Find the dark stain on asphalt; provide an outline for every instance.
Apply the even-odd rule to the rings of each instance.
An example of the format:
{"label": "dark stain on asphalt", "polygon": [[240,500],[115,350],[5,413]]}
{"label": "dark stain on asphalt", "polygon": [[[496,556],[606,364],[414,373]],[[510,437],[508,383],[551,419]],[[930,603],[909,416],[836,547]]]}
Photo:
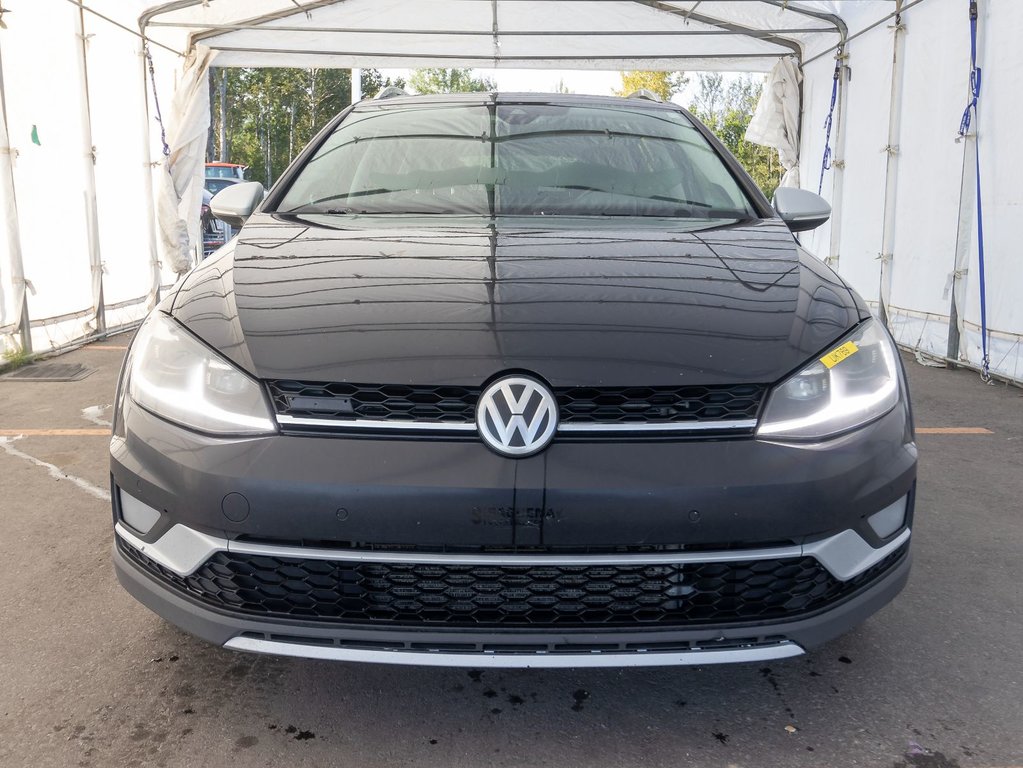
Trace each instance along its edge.
{"label": "dark stain on asphalt", "polygon": [[843,656],[838,657],[838,661],[845,664],[851,664],[852,660],[848,657],[843,655]]}
{"label": "dark stain on asphalt", "polygon": [[676,707],[682,708],[686,706],[687,706],[687,702],[685,700],[679,699],[673,702]]}
{"label": "dark stain on asphalt", "polygon": [[175,662],[179,660],[179,656],[175,655],[171,655],[169,658],[170,663],[171,662]]}
{"label": "dark stain on asphalt", "polygon": [[467,674],[471,680],[475,683],[481,683],[482,672],[478,670],[470,670]]}
{"label": "dark stain on asphalt", "polygon": [[438,743],[437,739],[430,739],[429,742],[431,745],[435,745]]}
{"label": "dark stain on asphalt", "polygon": [[272,723],[268,724],[268,730],[276,730],[279,726],[275,723]]}
{"label": "dark stain on asphalt", "polygon": [[489,688],[483,692],[483,696],[490,698],[494,698],[498,695],[495,690]]}
{"label": "dark stain on asphalt", "polygon": [[196,689],[188,682],[177,687],[174,691],[176,695],[183,697],[190,697],[196,695]]}
{"label": "dark stain on asphalt", "polygon": [[191,707],[187,707],[186,709],[182,710],[182,714],[186,715],[190,715],[195,713],[194,709]]}
{"label": "dark stain on asphalt", "polygon": [[[306,730],[300,730],[292,724],[289,724],[284,730],[285,734],[293,735],[293,739],[301,741],[317,738],[313,732]],[[271,729],[276,728],[274,724]]]}
{"label": "dark stain on asphalt", "polygon": [[589,697],[589,693],[582,689],[578,689],[572,694],[575,702],[571,708],[574,712],[579,712],[583,710],[583,704]]}
{"label": "dark stain on asphalt", "polygon": [[811,677],[820,677],[821,675],[820,673],[812,669],[809,673],[810,678]]}
{"label": "dark stain on asphalt", "polygon": [[795,719],[795,713],[785,700],[777,680],[771,668],[764,667],[759,670],[761,675],[770,685],[784,707],[786,714],[791,718]]}
{"label": "dark stain on asphalt", "polygon": [[814,752],[816,750],[811,746],[807,746],[806,749],[806,751],[810,752]]}
{"label": "dark stain on asphalt", "polygon": [[715,731],[717,732],[712,732],[713,737],[721,744],[727,744],[730,736],[719,731]]}
{"label": "dark stain on asphalt", "polygon": [[254,736],[242,736],[236,740],[235,745],[236,749],[248,749],[258,744],[258,738]]}
{"label": "dark stain on asphalt", "polygon": [[508,694],[507,701],[514,706],[518,706],[526,702],[521,696],[514,694]]}
{"label": "dark stain on asphalt", "polygon": [[496,715],[501,714],[503,710],[499,708],[493,708],[490,710],[491,714]]}
{"label": "dark stain on asphalt", "polygon": [[779,687],[777,682],[773,675],[772,670],[768,667],[764,667],[759,670],[762,677],[768,682],[775,692],[779,692]]}
{"label": "dark stain on asphalt", "polygon": [[958,761],[947,757],[942,752],[931,752],[930,751],[914,754],[907,754],[903,760],[893,763],[893,768],[961,768]]}
{"label": "dark stain on asphalt", "polygon": [[247,675],[250,670],[249,666],[244,664],[239,663],[228,668],[224,675],[225,678],[230,677],[238,679],[243,678]]}

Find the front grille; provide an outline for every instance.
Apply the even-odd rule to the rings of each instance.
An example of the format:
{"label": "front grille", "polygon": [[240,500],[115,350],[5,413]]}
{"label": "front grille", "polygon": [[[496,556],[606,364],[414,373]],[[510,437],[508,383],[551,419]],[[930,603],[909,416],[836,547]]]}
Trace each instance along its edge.
{"label": "front grille", "polygon": [[904,555],[904,548],[848,582],[837,581],[812,557],[714,563],[565,566],[453,565],[332,561],[218,552],[189,577],[181,578],[121,541],[122,551],[141,566],[189,595],[215,607],[268,617],[382,625],[435,625],[455,627],[624,627],[640,625],[683,626],[788,619],[815,612],[846,598],[888,570]]}
{"label": "front grille", "polygon": [[[465,424],[474,422],[475,406],[482,390],[478,387],[350,384],[284,380],[269,380],[268,385],[277,414],[301,418],[414,422],[445,424]],[[762,384],[666,387],[571,387],[555,389],[562,424],[677,424],[756,419],[766,390]]]}

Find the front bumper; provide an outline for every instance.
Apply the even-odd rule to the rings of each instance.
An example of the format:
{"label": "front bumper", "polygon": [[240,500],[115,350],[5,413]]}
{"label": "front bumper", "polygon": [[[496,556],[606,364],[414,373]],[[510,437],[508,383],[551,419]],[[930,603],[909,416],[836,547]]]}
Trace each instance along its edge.
{"label": "front bumper", "polygon": [[[474,439],[441,441],[284,435],[247,439],[219,439],[196,434],[155,417],[125,399],[122,436],[113,438],[111,470],[118,543],[113,556],[119,580],[137,599],[173,623],[213,643],[235,649],[298,656],[393,663],[515,667],[698,664],[785,658],[819,645],[857,625],[890,601],[906,584],[910,566],[908,543],[913,514],[916,450],[902,405],[864,429],[820,444],[774,444],[753,439],[652,440],[635,443],[556,441],[542,454],[521,461],[498,458]],[[547,564],[574,557],[624,565],[645,557],[671,562],[791,556],[813,557],[836,579],[845,583],[890,556],[882,572],[813,610],[763,619],[576,626],[454,626],[265,615],[212,605],[142,567],[119,548],[127,546],[148,554],[176,574],[192,572],[215,552],[269,551],[299,558],[359,559],[358,553],[392,554],[396,562],[425,558],[527,556]],[[121,489],[157,511],[158,521],[145,535],[124,525],[118,500]],[[907,500],[904,526],[885,540],[878,537],[866,520],[903,497]],[[167,548],[184,531],[185,548]]]}

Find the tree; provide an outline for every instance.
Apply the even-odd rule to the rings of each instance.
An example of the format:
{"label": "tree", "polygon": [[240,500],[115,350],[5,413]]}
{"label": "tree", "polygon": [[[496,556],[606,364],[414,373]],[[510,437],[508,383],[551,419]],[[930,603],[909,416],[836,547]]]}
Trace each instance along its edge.
{"label": "tree", "polygon": [[[211,94],[212,137],[208,151],[209,158],[249,165],[247,177],[270,186],[322,126],[351,103],[351,72],[346,69],[322,69],[272,68],[262,69],[228,68],[211,70],[210,79],[216,86]],[[400,80],[384,79],[377,70],[367,69],[362,72],[363,94],[370,98],[385,86],[405,84]]]}
{"label": "tree", "polygon": [[762,92],[763,80],[749,75],[738,77],[725,87],[723,75],[717,73],[699,74],[696,93],[690,105],[690,111],[707,126],[736,157],[767,197],[772,197],[784,172],[775,149],[761,146],[746,141],[745,134]]}
{"label": "tree", "polygon": [[473,70],[468,68],[455,68],[451,69],[439,68],[429,68],[414,70],[410,77],[409,83],[414,90],[420,94],[452,93],[463,92],[483,92],[496,90],[496,83],[490,78],[478,78],[473,76]]}
{"label": "tree", "polygon": [[641,89],[649,90],[665,101],[669,101],[687,85],[688,79],[684,72],[636,71],[622,71],[620,75],[622,83],[621,89],[614,92],[617,96],[627,96]]}

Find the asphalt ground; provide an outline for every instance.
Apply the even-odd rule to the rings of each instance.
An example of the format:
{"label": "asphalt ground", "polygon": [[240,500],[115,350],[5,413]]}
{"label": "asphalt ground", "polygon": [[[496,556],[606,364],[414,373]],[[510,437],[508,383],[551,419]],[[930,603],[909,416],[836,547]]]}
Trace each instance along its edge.
{"label": "asphalt ground", "polygon": [[802,658],[762,665],[614,670],[500,671],[376,666],[262,657],[226,651],[183,634],[134,601],[115,581],[110,561],[112,537],[105,426],[126,336],[64,354],[59,362],[82,362],[97,370],[83,381],[67,383],[0,382],[0,767],[89,766],[732,766],[755,768],[802,766],[989,767],[1023,763],[1023,389],[983,384],[975,373],[907,365],[919,428],[973,428],[975,432],[922,432],[913,571],[909,587],[888,607],[850,634]]}

